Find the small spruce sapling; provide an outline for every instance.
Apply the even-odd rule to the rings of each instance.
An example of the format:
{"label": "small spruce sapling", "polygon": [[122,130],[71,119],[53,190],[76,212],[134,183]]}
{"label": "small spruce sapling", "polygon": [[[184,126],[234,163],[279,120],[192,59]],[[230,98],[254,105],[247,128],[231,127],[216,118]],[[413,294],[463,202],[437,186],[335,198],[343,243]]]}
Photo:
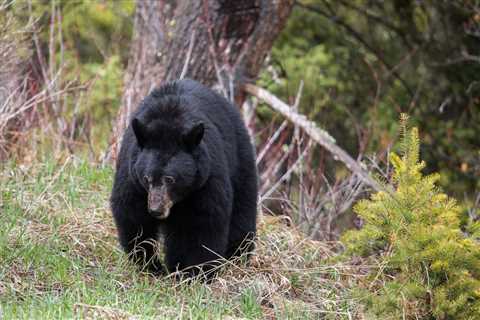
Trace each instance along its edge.
{"label": "small spruce sapling", "polygon": [[367,307],[370,313],[378,316],[409,319],[480,319],[480,245],[473,236],[465,235],[460,228],[460,209],[455,200],[443,193],[435,184],[439,177],[438,173],[426,176],[421,173],[426,164],[419,159],[420,142],[417,128],[407,129],[407,115],[402,115],[401,120],[402,139],[400,156],[394,153],[390,154],[390,161],[394,169],[391,185],[384,185],[384,191],[373,194],[370,199],[360,200],[353,209],[365,221],[363,229],[347,232],[343,238],[346,248],[346,254],[351,256],[360,255],[376,261],[380,260],[381,268],[371,271],[369,284],[363,288],[369,291],[367,295]]}

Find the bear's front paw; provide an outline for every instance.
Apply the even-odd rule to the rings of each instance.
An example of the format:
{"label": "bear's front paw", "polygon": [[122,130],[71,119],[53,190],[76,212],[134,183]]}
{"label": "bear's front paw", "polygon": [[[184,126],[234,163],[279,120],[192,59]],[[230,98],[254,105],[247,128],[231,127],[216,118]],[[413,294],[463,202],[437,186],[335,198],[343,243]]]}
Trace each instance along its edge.
{"label": "bear's front paw", "polygon": [[146,264],[140,265],[140,268],[142,272],[148,273],[158,277],[163,276],[168,274],[168,272],[162,263],[158,260],[153,260],[155,261],[151,261]]}

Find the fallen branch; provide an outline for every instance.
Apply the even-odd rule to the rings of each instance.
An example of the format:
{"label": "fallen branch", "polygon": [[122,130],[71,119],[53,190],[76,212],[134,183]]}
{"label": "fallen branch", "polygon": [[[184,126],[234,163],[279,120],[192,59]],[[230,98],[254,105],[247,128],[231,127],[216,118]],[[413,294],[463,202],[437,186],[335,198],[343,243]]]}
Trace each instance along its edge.
{"label": "fallen branch", "polygon": [[271,108],[279,113],[306,132],[313,140],[334,155],[334,159],[343,162],[350,171],[357,175],[368,185],[376,191],[382,190],[381,189],[380,185],[371,177],[369,173],[362,168],[359,163],[352,158],[352,157],[336,144],[335,139],[324,130],[320,128],[313,122],[309,120],[303,115],[295,111],[277,97],[266,90],[251,84],[244,84],[244,90],[250,94],[267,103]]}

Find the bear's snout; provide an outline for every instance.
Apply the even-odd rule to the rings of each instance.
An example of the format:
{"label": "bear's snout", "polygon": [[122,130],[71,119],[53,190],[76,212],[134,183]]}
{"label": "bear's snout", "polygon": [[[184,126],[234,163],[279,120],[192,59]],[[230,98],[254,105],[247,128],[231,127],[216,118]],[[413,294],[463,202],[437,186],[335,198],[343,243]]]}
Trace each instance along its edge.
{"label": "bear's snout", "polygon": [[148,194],[148,209],[150,213],[156,218],[160,219],[164,219],[168,217],[170,213],[170,210],[173,205],[173,203],[168,193],[168,191],[165,185],[155,187],[150,184]]}

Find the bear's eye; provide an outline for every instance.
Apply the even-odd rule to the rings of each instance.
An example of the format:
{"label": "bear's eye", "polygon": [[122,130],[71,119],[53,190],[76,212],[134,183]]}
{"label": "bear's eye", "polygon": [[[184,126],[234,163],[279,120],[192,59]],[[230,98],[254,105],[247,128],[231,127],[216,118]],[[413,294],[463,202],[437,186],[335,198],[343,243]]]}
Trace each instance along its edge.
{"label": "bear's eye", "polygon": [[151,178],[148,176],[146,174],[143,178],[146,185],[147,183],[147,185],[151,183]]}
{"label": "bear's eye", "polygon": [[166,185],[170,185],[175,183],[175,179],[171,176],[165,176],[163,177],[163,181]]}

